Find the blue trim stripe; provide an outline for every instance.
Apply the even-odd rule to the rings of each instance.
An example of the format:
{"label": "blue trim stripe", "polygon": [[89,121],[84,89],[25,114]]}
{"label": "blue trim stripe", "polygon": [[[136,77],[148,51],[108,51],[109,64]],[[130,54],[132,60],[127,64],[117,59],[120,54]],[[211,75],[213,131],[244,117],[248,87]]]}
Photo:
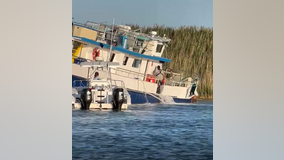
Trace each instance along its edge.
{"label": "blue trim stripe", "polygon": [[[171,62],[171,60],[166,58],[151,56],[146,55],[130,51],[119,46],[117,47],[113,47],[113,51],[114,50],[127,54],[134,56],[143,58],[153,60],[164,62]],[[75,38],[79,38],[84,42],[85,42],[99,46],[100,46],[100,42],[98,42],[85,38],[81,37],[73,36]],[[111,46],[107,44],[103,44],[105,49],[106,48],[109,49],[110,47]]]}

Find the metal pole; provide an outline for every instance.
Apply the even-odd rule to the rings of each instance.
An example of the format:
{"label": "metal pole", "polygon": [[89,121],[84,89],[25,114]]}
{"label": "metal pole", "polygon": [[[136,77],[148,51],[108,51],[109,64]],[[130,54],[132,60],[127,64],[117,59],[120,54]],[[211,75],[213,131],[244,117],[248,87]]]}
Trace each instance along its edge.
{"label": "metal pole", "polygon": [[111,77],[111,73],[109,72],[111,72],[109,68],[108,61],[109,63],[109,55],[110,55],[112,51],[112,47],[113,35],[114,26],[115,20],[115,16],[113,19],[112,33],[111,38],[110,51],[108,55],[107,56],[107,69],[109,74],[110,82],[110,86],[112,89],[112,84],[111,80],[112,82]]}
{"label": "metal pole", "polygon": [[[112,31],[111,40],[110,48],[110,52],[107,56],[107,60],[109,63],[109,55],[111,54],[112,48],[113,34],[114,26],[115,20],[115,16],[113,19]],[[108,65],[107,66],[108,68]]]}

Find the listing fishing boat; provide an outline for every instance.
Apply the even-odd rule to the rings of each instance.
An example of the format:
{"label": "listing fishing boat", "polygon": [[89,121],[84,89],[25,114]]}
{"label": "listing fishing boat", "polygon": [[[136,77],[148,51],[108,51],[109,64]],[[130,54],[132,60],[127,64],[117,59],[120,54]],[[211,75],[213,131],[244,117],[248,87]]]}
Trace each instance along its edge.
{"label": "listing fishing boat", "polygon": [[[72,23],[72,81],[85,80],[89,70],[85,68],[80,67],[80,63],[85,62],[115,62],[120,64],[119,67],[113,68],[109,70],[112,79],[122,81],[125,83],[125,87],[130,95],[131,99],[131,104],[154,103],[192,103],[196,102],[198,78],[186,77],[182,77],[182,73],[176,73],[166,70],[161,70],[162,78],[158,78],[158,76],[153,74],[158,68],[162,68],[164,63],[170,63],[171,59],[163,58],[162,56],[166,46],[171,41],[169,38],[157,36],[157,32],[153,31],[147,34],[137,30],[131,30],[131,26],[119,25],[117,26],[97,23],[88,21],[86,24]],[[106,70],[98,70],[99,74],[104,78],[108,75]]]}

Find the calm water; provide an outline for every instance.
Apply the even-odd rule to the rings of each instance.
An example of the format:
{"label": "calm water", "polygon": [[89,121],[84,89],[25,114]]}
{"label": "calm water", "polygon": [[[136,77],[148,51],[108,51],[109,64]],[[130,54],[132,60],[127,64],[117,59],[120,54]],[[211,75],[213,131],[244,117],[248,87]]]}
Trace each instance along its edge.
{"label": "calm water", "polygon": [[138,105],[129,107],[129,110],[121,112],[103,111],[81,111],[79,110],[73,111],[72,126],[72,153],[73,160],[87,160],[96,159],[100,160],[104,159],[117,160],[130,160],[159,159],[163,160],[170,159],[187,159],[198,160],[213,159],[213,107],[212,102],[204,101],[199,104],[191,105]]}

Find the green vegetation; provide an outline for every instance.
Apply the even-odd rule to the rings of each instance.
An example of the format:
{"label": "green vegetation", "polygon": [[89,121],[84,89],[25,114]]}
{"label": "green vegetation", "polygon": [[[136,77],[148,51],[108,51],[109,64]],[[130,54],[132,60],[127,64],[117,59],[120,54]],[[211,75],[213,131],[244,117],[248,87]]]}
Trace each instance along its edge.
{"label": "green vegetation", "polygon": [[194,78],[199,77],[198,92],[201,98],[213,98],[213,28],[209,28],[192,26],[183,26],[178,28],[174,28],[161,26],[156,25],[152,27],[140,27],[137,25],[131,25],[132,29],[136,29],[141,28],[143,33],[148,33],[151,31],[157,31],[159,36],[163,37],[165,33],[165,35],[172,40],[164,52],[163,57],[169,58],[172,62],[164,65],[164,67],[173,69],[175,71],[183,72],[183,77],[190,76]]}

